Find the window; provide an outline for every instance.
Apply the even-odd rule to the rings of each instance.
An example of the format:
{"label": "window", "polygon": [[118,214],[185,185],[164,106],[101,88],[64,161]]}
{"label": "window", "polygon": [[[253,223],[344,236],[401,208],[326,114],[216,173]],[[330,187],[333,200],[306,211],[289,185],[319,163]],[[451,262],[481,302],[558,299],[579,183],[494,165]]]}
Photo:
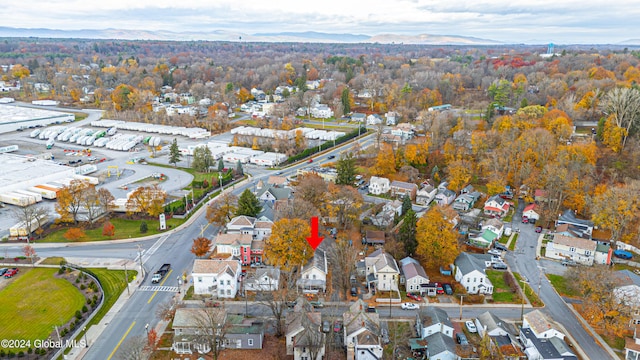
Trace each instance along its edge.
{"label": "window", "polygon": [[312,279],[316,280],[314,279],[316,279],[316,274],[312,274]]}
{"label": "window", "polygon": [[231,290],[227,289],[227,295],[231,295]]}
{"label": "window", "polygon": [[591,254],[591,251],[585,251],[585,255],[588,256],[592,255]]}
{"label": "window", "polygon": [[202,282],[202,277],[198,277],[198,282]]}
{"label": "window", "polygon": [[570,249],[570,252],[575,252],[576,251],[575,247],[570,247],[569,251]]}
{"label": "window", "polygon": [[482,283],[483,282],[483,278],[478,279],[481,280],[478,282]]}
{"label": "window", "polygon": [[219,292],[220,296],[223,296],[224,294],[224,290],[222,289],[221,288]]}
{"label": "window", "polygon": [[220,284],[221,286],[224,285],[224,280],[220,280]]}
{"label": "window", "polygon": [[231,285],[230,280],[227,280],[227,285]]}
{"label": "window", "polygon": [[254,344],[254,343],[253,339],[248,339],[248,346],[253,346]]}

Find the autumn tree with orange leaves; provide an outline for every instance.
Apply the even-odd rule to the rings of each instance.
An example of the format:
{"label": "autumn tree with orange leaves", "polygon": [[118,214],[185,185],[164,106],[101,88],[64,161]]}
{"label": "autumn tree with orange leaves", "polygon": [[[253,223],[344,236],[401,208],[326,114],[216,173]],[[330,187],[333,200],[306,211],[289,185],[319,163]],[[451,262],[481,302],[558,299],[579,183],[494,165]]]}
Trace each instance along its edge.
{"label": "autumn tree with orange leaves", "polygon": [[211,251],[212,243],[210,239],[203,237],[199,237],[195,239],[194,238],[191,250],[191,251],[196,257],[200,258],[204,256]]}

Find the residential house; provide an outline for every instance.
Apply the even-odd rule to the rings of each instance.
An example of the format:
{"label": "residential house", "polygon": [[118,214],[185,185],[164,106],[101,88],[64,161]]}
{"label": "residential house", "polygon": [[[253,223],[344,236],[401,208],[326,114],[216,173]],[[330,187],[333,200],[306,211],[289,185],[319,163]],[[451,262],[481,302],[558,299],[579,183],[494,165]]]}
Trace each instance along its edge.
{"label": "residential house", "polygon": [[293,360],[318,360],[323,359],[325,352],[325,335],[321,330],[322,313],[314,311],[306,301],[302,300],[295,306],[293,311],[287,313],[285,320],[286,355],[293,355]]}
{"label": "residential house", "polygon": [[594,229],[594,225],[593,221],[582,219],[577,218],[573,210],[568,209],[561,214],[556,222],[556,226],[563,224],[568,224],[577,231],[590,237]]}
{"label": "residential house", "polygon": [[416,204],[421,205],[428,205],[434,200],[436,195],[438,191],[435,187],[430,184],[423,184],[422,188],[416,192]]}
{"label": "residential house", "polygon": [[[218,324],[225,324],[227,316],[226,311],[222,308],[176,308],[174,316],[172,326],[174,333],[172,348],[177,354],[191,354],[195,352],[204,354],[212,351],[209,339],[216,332],[215,336],[220,336],[222,332],[222,328],[218,331],[214,327]],[[210,323],[209,319],[217,324]]]}
{"label": "residential house", "polygon": [[194,294],[208,294],[222,298],[236,298],[241,270],[240,262],[233,260],[201,259],[195,259],[192,271],[192,277],[194,285]]}
{"label": "residential house", "polygon": [[589,234],[584,233],[581,229],[573,225],[572,225],[566,223],[558,225],[557,225],[554,232],[557,234],[562,235],[569,237],[579,238],[590,239],[590,238]]}
{"label": "residential house", "polygon": [[395,197],[401,197],[408,196],[412,201],[415,200],[416,194],[418,189],[417,184],[393,180],[390,185],[391,195]]}
{"label": "residential house", "polygon": [[473,192],[463,193],[456,198],[453,203],[452,208],[458,211],[468,211],[474,207],[476,201],[481,197],[481,193],[474,191]]}
{"label": "residential house", "polygon": [[351,120],[360,123],[364,123],[366,120],[366,114],[362,113],[353,113],[351,116]]}
{"label": "residential house", "polygon": [[273,267],[260,267],[262,268],[257,268],[255,273],[251,275],[244,279],[244,289],[247,291],[274,291],[278,289],[280,282],[280,269]]}
{"label": "residential house", "polygon": [[570,351],[569,347],[564,340],[565,335],[553,327],[553,326],[538,309],[528,313],[523,316],[523,324],[520,330],[520,339],[525,348],[524,352],[529,359],[550,360],[578,360],[574,353]]}
{"label": "residential house", "polygon": [[469,194],[474,192],[475,191],[474,187],[470,184],[469,184],[460,190],[460,194]]}
{"label": "residential house", "polygon": [[256,196],[261,202],[266,203],[270,203],[272,204],[279,200],[287,200],[293,198],[292,190],[290,188],[273,186],[274,185],[268,185],[260,189],[257,189]]}
{"label": "residential house", "polygon": [[454,328],[452,323],[446,312],[440,308],[432,306],[428,306],[421,308],[416,315],[416,332],[420,338],[425,338],[433,334],[440,333],[450,338],[453,338]]}
{"label": "residential house", "polygon": [[438,205],[442,206],[446,206],[450,204],[454,201],[456,197],[456,193],[454,191],[444,188],[438,188],[437,194],[435,196],[435,200]]}
{"label": "residential house", "polygon": [[384,178],[375,176],[372,176],[369,181],[369,185],[368,190],[370,194],[377,195],[385,194],[390,191],[390,181],[388,178]]}
{"label": "residential house", "polygon": [[486,269],[491,263],[490,255],[472,254],[463,252],[454,260],[454,274],[455,280],[461,284],[469,294],[493,294],[493,286],[486,274]]}
{"label": "residential house", "polygon": [[537,221],[540,217],[539,210],[539,206],[535,203],[533,203],[526,206],[525,207],[523,211],[522,217],[524,221],[524,219],[533,220],[533,222]]}
{"label": "residential house", "polygon": [[547,243],[545,256],[553,259],[564,260],[572,260],[578,263],[586,265],[593,265],[595,258],[597,243],[591,240],[580,238],[570,237],[558,234],[553,234],[553,240]]}
{"label": "residential house", "polygon": [[460,359],[456,352],[456,344],[452,338],[438,332],[428,336],[423,339],[427,342],[428,359],[449,360],[456,360]]}
{"label": "residential house", "polygon": [[408,140],[412,138],[415,134],[415,131],[414,126],[408,123],[401,123],[397,125],[391,130],[391,135],[398,136],[402,140]]}
{"label": "residential house", "polygon": [[273,225],[273,222],[267,219],[262,218],[258,219],[244,215],[242,216],[237,216],[230,220],[226,227],[226,234],[250,234],[254,240],[263,240],[271,235],[271,229]]}
{"label": "residential house", "polygon": [[534,201],[537,203],[547,202],[549,201],[548,192],[545,190],[541,189],[537,189],[535,190],[534,191]]}
{"label": "residential house", "polygon": [[256,350],[260,350],[263,348],[264,338],[264,324],[262,320],[254,319],[248,319],[241,315],[228,315],[227,320],[226,327],[223,332],[224,340],[223,344],[224,348],[233,349]]}
{"label": "residential house", "polygon": [[333,117],[334,113],[331,109],[330,107],[325,104],[316,104],[315,106],[311,108],[311,116],[318,118],[327,119]]}
{"label": "residential house", "polygon": [[315,167],[298,169],[296,173],[298,177],[308,173],[312,173],[319,176],[326,182],[330,182],[335,183],[337,179],[337,170],[334,168],[328,168],[317,166]]}
{"label": "residential house", "polygon": [[402,216],[402,202],[398,200],[394,200],[385,204],[379,213],[377,214],[371,219],[373,224],[380,227],[385,227],[393,224],[396,217]]}
{"label": "residential house", "polygon": [[469,236],[468,240],[470,244],[478,247],[485,248],[489,248],[492,244],[494,240],[499,239],[498,234],[488,228],[483,228],[482,232],[477,235]]}
{"label": "residential house", "polygon": [[343,313],[343,342],[349,347],[353,347],[353,360],[379,360],[383,358],[383,350],[379,314],[376,312],[371,313],[366,311],[369,306],[359,298],[351,305],[347,311]]}
{"label": "residential house", "polygon": [[251,244],[251,250],[250,254],[251,258],[251,264],[262,264],[263,262],[264,248],[264,241],[260,240],[253,240]]}
{"label": "residential house", "polygon": [[507,336],[511,334],[513,330],[512,326],[490,312],[488,311],[481,314],[475,319],[475,323],[478,330],[478,334],[483,337],[485,333],[490,337]]}
{"label": "residential house", "polygon": [[251,257],[250,252],[251,246],[253,239],[252,235],[248,234],[239,234],[237,233],[227,234],[222,233],[217,235],[214,242],[215,244],[215,249],[218,254],[230,254],[234,257],[238,258],[243,265],[249,265]]}
{"label": "residential house", "polygon": [[282,176],[269,176],[268,181],[267,179],[267,184],[276,187],[281,187],[281,188],[287,185],[288,185],[288,181],[286,177]]}
{"label": "residential house", "polygon": [[398,115],[396,112],[390,111],[385,114],[386,121],[386,125],[388,126],[392,126],[397,124],[397,119]]}
{"label": "residential house", "polygon": [[502,198],[498,195],[494,195],[488,199],[485,203],[484,208],[484,214],[491,216],[504,217],[510,209],[510,203],[506,200]]}
{"label": "residential house", "polygon": [[633,338],[625,338],[625,355],[624,360],[640,360],[640,325],[636,325],[634,328],[634,334]]}
{"label": "residential house", "polygon": [[504,233],[504,227],[505,229],[504,222],[501,220],[496,218],[492,218],[487,220],[483,222],[482,229],[485,230],[489,230],[496,234],[499,239]]}
{"label": "residential house", "polygon": [[367,125],[378,125],[383,123],[383,120],[381,116],[377,114],[371,114],[367,116],[367,120],[366,121]]}
{"label": "residential house", "polygon": [[610,265],[612,258],[613,254],[613,250],[609,243],[601,243],[597,242],[596,250],[594,258],[594,264]]}
{"label": "residential house", "polygon": [[637,274],[629,270],[625,269],[616,272],[615,275],[617,279],[617,286],[613,292],[617,300],[627,306],[631,312],[632,315],[631,324],[640,324],[640,275],[638,275],[640,271],[636,270]]}
{"label": "residential house", "polygon": [[365,232],[365,236],[362,241],[363,244],[374,245],[384,245],[386,241],[384,231],[372,230],[368,230]]}
{"label": "residential house", "polygon": [[313,257],[308,264],[302,266],[299,279],[297,280],[297,284],[304,292],[311,293],[316,293],[320,291],[325,292],[326,290],[326,280],[328,272],[328,267],[326,253],[320,249],[316,249]]}
{"label": "residential house", "polygon": [[416,260],[410,257],[406,257],[400,261],[401,273],[401,283],[404,283],[405,287],[407,293],[416,293],[414,292],[423,293],[423,284],[429,284],[429,278],[421,264]]}
{"label": "residential house", "polygon": [[398,285],[400,276],[400,272],[396,260],[382,249],[378,249],[365,258],[367,281],[367,285],[370,289],[372,285],[379,291],[399,291]]}

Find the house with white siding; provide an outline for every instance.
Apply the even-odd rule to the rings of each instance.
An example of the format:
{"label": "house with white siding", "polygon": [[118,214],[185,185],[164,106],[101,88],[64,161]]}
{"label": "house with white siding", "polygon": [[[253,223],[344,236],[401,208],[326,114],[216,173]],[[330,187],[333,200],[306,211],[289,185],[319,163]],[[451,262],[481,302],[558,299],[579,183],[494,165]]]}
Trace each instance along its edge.
{"label": "house with white siding", "polygon": [[220,298],[226,298],[231,299],[235,298],[238,290],[241,271],[241,267],[240,262],[233,260],[203,259],[195,259],[191,274],[194,285],[194,293],[201,295],[211,295]]}
{"label": "house with white siding", "polygon": [[545,256],[553,259],[564,260],[572,260],[578,263],[586,265],[593,265],[597,247],[597,242],[592,240],[574,237],[571,237],[559,234],[553,234],[553,240],[547,243]]}
{"label": "house with white siding", "polygon": [[455,280],[461,284],[469,294],[493,294],[493,286],[486,274],[486,269],[491,263],[491,256],[482,254],[474,254],[463,252],[454,261]]}
{"label": "house with white siding", "polygon": [[429,278],[421,264],[416,260],[410,257],[406,257],[400,261],[401,271],[401,284],[403,281],[407,293],[422,293],[424,288],[421,284],[429,284]]}

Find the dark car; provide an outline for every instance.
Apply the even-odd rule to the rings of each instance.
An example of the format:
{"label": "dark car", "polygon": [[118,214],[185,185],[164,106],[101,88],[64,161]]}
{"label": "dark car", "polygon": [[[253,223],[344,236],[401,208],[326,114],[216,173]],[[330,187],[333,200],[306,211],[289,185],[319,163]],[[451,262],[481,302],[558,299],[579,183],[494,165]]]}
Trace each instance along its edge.
{"label": "dark car", "polygon": [[535,229],[536,234],[537,233],[541,233],[542,232],[542,228],[541,226],[537,226]]}
{"label": "dark car", "polygon": [[6,268],[1,268],[0,271],[0,276],[2,276],[10,269]]}
{"label": "dark car", "polygon": [[366,311],[370,313],[376,313],[376,308],[371,306],[368,306]]}
{"label": "dark car", "polygon": [[493,247],[498,250],[503,251],[508,251],[508,248],[504,245],[500,243],[495,243]]}
{"label": "dark car", "polygon": [[468,341],[466,335],[463,333],[460,332],[456,334],[456,341],[461,345],[468,345]]}
{"label": "dark car", "polygon": [[447,295],[451,295],[453,294],[453,290],[451,285],[447,283],[446,282],[443,286],[444,290]]}
{"label": "dark car", "polygon": [[358,291],[357,287],[352,287],[350,292],[351,296],[355,296],[354,297],[358,296]]}
{"label": "dark car", "polygon": [[337,156],[333,155],[330,155],[329,154],[328,159],[333,159]]}

